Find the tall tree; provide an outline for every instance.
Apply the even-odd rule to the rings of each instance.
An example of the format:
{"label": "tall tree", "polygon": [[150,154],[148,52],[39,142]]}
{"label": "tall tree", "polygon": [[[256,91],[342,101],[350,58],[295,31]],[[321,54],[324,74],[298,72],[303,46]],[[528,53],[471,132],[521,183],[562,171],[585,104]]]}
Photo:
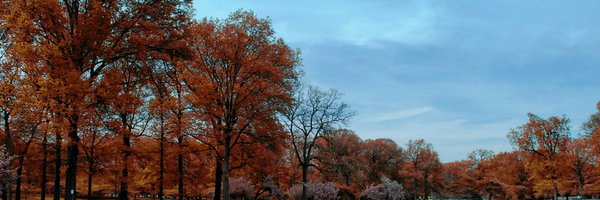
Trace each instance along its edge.
{"label": "tall tree", "polygon": [[107,161],[103,158],[107,152],[108,146],[106,140],[113,139],[108,133],[104,127],[105,121],[108,117],[108,114],[106,108],[107,105],[103,105],[93,111],[88,113],[85,117],[85,121],[82,125],[81,131],[84,135],[81,138],[81,145],[83,152],[83,157],[84,161],[87,165],[87,195],[89,200],[93,199],[94,195],[93,190],[94,177],[100,170],[103,161]]}
{"label": "tall tree", "polygon": [[589,138],[579,138],[571,141],[568,145],[568,157],[567,161],[569,162],[570,174],[571,179],[573,179],[575,184],[571,184],[574,186],[574,192],[570,194],[582,195],[584,192],[584,186],[591,182],[592,174],[597,157],[592,153],[592,144],[589,140]]}
{"label": "tall tree", "polygon": [[180,61],[176,60],[172,62],[175,64],[167,71],[166,75],[169,87],[171,92],[169,93],[171,101],[167,108],[171,113],[171,117],[169,120],[173,126],[171,131],[176,138],[177,146],[177,171],[178,199],[183,200],[185,195],[184,186],[184,159],[185,143],[184,143],[186,132],[188,128],[188,120],[189,116],[188,109],[188,104],[184,99],[187,94],[183,84],[183,73],[182,75],[183,68],[179,66],[183,63]]}
{"label": "tall tree", "polygon": [[47,186],[47,180],[48,158],[48,138],[50,126],[49,121],[51,120],[47,117],[50,115],[46,115],[45,117],[45,121],[42,134],[42,146],[41,144],[42,157],[43,157],[41,170],[42,170],[41,176],[40,187],[41,187],[40,194],[40,199],[42,200],[46,200]]}
{"label": "tall tree", "polygon": [[147,80],[142,74],[149,73],[136,65],[138,63],[124,62],[121,68],[110,69],[106,74],[107,85],[112,86],[108,91],[115,96],[107,98],[110,108],[109,112],[112,116],[109,123],[110,129],[123,141],[119,148],[121,155],[121,177],[119,198],[123,200],[128,199],[129,195],[129,184],[131,180],[130,170],[131,162],[130,157],[133,153],[132,142],[133,137],[143,134],[148,123],[147,106],[145,100],[149,94],[145,87]]}
{"label": "tall tree", "polygon": [[[441,164],[437,152],[433,150],[433,146],[422,139],[412,140],[408,142],[405,154],[407,161],[403,170],[404,170],[408,178],[413,180],[412,193],[415,197],[422,197],[426,199],[434,192],[441,188]],[[406,188],[410,191],[412,189]]]}
{"label": "tall tree", "polygon": [[282,118],[282,122],[287,130],[291,135],[291,142],[293,150],[302,170],[302,200],[307,200],[307,188],[309,168],[317,166],[313,162],[315,158],[314,152],[318,139],[323,137],[341,125],[346,124],[350,118],[355,114],[349,110],[348,104],[340,102],[341,94],[334,90],[324,91],[316,87],[310,86],[306,88],[299,88],[296,92],[293,103],[285,110]]}
{"label": "tall tree", "polygon": [[468,160],[472,161],[471,163],[473,164],[473,168],[477,168],[478,165],[482,162],[490,159],[494,156],[494,152],[490,150],[484,149],[476,149],[467,155]]}
{"label": "tall tree", "polygon": [[[12,130],[16,113],[15,106],[20,89],[19,90],[22,80],[22,68],[18,66],[17,62],[10,54],[13,48],[10,48],[11,44],[5,44],[4,37],[0,40],[3,43],[0,47],[0,114],[3,118],[0,122],[3,125],[1,130],[3,134],[4,140],[2,144],[6,149],[7,155],[14,155],[14,134]],[[3,199],[9,198],[13,189],[2,187]],[[4,170],[9,170],[13,166],[11,161],[6,163]]]}
{"label": "tall tree", "polygon": [[445,193],[445,197],[454,198],[473,199],[477,199],[481,198],[479,194],[476,182],[473,173],[474,171],[472,167],[473,165],[471,160],[463,160],[445,163],[442,169],[442,175],[444,179]]}
{"label": "tall tree", "polygon": [[477,149],[468,154],[468,159],[472,164],[471,168],[473,171],[474,184],[482,198],[489,200],[503,192],[501,184],[497,180],[494,176],[493,172],[497,166],[496,163],[487,162],[494,157],[494,152],[490,150],[481,149]]}
{"label": "tall tree", "polygon": [[177,145],[177,171],[178,199],[183,199],[185,195],[184,186],[184,168],[185,134],[189,126],[189,105],[185,98],[187,90],[186,91],[183,81],[183,66],[182,68],[183,61],[175,59],[171,59],[157,64],[154,68],[155,71],[152,78],[152,87],[154,94],[152,114],[155,115],[155,123],[159,138],[159,191],[159,196],[163,195],[163,186],[164,174],[165,143],[170,138],[175,138]]}
{"label": "tall tree", "polygon": [[161,200],[164,198],[164,194],[165,152],[166,144],[168,141],[167,135],[168,129],[168,120],[169,116],[168,110],[170,97],[170,93],[168,85],[167,77],[168,67],[165,65],[160,65],[154,68],[157,70],[153,73],[152,80],[152,87],[154,94],[154,98],[150,102],[150,112],[153,116],[155,123],[153,123],[154,132],[158,132],[159,150],[159,172],[158,183],[159,187],[158,196],[159,200]]}
{"label": "tall tree", "polygon": [[560,175],[565,168],[563,164],[566,154],[570,136],[570,132],[569,119],[565,117],[559,117],[553,116],[547,119],[543,119],[531,113],[528,114],[529,120],[527,123],[514,129],[509,132],[508,137],[515,148],[524,151],[529,152],[528,161],[528,165],[532,171],[534,177],[538,182],[538,184],[544,184],[544,181],[549,181],[552,186],[554,199],[558,199],[558,183]]}
{"label": "tall tree", "polygon": [[[364,161],[361,156],[361,140],[353,131],[345,129],[341,129],[333,131],[321,140],[316,155],[320,164],[319,170],[326,180],[334,181],[347,186],[350,187],[352,183],[355,183],[359,177],[360,171],[365,168]],[[360,186],[361,190],[365,186]]]}
{"label": "tall tree", "polygon": [[101,0],[16,0],[8,2],[8,6],[1,6],[5,21],[0,30],[7,30],[7,35],[16,46],[16,56],[26,61],[27,72],[42,71],[52,84],[42,86],[51,98],[53,111],[67,123],[67,167],[65,191],[65,199],[70,200],[75,199],[77,167],[77,160],[79,153],[79,128],[81,114],[94,102],[94,86],[102,76],[104,69],[112,66],[117,61],[127,58],[147,59],[147,55],[158,52],[176,54],[185,46],[180,37],[180,25],[189,19],[189,0],[142,0],[113,0],[109,1]]}
{"label": "tall tree", "polygon": [[582,127],[583,135],[583,139],[587,141],[586,144],[590,146],[589,153],[594,157],[593,161],[595,161],[595,167],[591,170],[592,176],[590,179],[590,184],[587,184],[584,189],[586,193],[596,194],[600,193],[600,167],[598,167],[598,158],[600,158],[600,100],[596,105],[597,111],[590,116],[587,121],[585,121]]}
{"label": "tall tree", "polygon": [[405,160],[403,153],[403,149],[396,144],[393,140],[384,138],[378,138],[376,139],[371,139],[364,141],[361,145],[361,157],[363,157],[365,161],[366,166],[366,170],[365,172],[369,182],[376,182],[384,176],[394,179],[399,179],[399,169]]}
{"label": "tall tree", "polygon": [[297,63],[297,53],[288,47],[282,40],[275,37],[269,19],[258,19],[252,12],[236,11],[223,21],[217,20],[204,20],[194,26],[192,44],[196,57],[193,63],[187,66],[184,73],[184,81],[189,92],[188,98],[193,106],[197,117],[203,122],[203,130],[199,134],[195,134],[197,139],[210,147],[216,155],[217,172],[215,180],[215,199],[220,198],[221,170],[222,178],[223,199],[229,200],[229,172],[232,168],[231,159],[235,147],[261,133],[252,130],[258,121],[275,121],[275,112],[279,110],[290,101],[291,82],[296,78],[295,67]]}

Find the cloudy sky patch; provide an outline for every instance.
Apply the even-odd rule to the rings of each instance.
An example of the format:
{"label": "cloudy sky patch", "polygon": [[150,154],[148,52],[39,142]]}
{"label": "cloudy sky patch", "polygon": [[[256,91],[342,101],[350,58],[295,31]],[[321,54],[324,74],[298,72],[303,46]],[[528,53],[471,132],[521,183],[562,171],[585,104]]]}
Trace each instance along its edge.
{"label": "cloudy sky patch", "polygon": [[432,143],[444,162],[464,159],[469,152],[478,148],[490,149],[497,152],[513,150],[505,136],[509,130],[526,122],[528,111],[544,117],[565,114],[572,120],[572,135],[578,134],[582,123],[595,111],[595,106],[600,97],[600,22],[599,1],[568,2],[556,1],[469,1],[465,0],[431,1],[396,1],[392,0],[370,1],[339,0],[323,1],[241,1],[194,0],[197,18],[212,17],[225,18],[229,13],[241,8],[254,11],[259,17],[271,17],[275,32],[293,48],[301,48],[306,82],[325,88],[335,88],[345,94],[343,100],[359,113],[348,126],[363,139],[385,137],[390,138],[401,144],[406,144],[408,140],[422,138]]}

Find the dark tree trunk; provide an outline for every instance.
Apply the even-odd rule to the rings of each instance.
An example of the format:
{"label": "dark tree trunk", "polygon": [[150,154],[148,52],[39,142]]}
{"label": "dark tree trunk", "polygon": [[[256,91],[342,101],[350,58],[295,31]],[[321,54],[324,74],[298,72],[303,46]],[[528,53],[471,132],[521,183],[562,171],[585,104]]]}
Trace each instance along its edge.
{"label": "dark tree trunk", "polygon": [[89,160],[88,171],[88,192],[87,190],[88,196],[88,200],[92,200],[92,196],[93,196],[92,192],[93,174],[95,173],[94,164],[95,164],[94,157],[94,144],[92,143],[90,150]]}
{"label": "dark tree trunk", "polygon": [[121,186],[119,198],[121,200],[127,200],[128,198],[128,185],[127,181],[128,177],[128,159],[131,153],[130,150],[131,145],[130,140],[130,138],[128,134],[127,134],[123,136],[123,143],[125,147],[125,149],[123,153],[123,165],[121,177]]}
{"label": "dark tree trunk", "polygon": [[45,200],[46,198],[46,193],[47,173],[47,133],[48,132],[44,133],[42,147],[43,158],[42,167],[42,179],[40,184],[41,188],[41,200]]}
{"label": "dark tree trunk", "polygon": [[[179,200],[183,200],[184,198],[184,189],[183,180],[184,176],[183,161],[183,157],[182,153],[183,147],[183,137],[180,132],[179,134],[178,141],[179,149],[177,157],[178,155],[178,194]],[[178,129],[180,128],[179,126]]]}
{"label": "dark tree trunk", "polygon": [[[307,163],[304,163],[302,165],[302,194],[301,198],[302,200],[306,200],[308,199],[307,194],[307,190],[306,185],[308,182],[308,167],[309,167]],[[306,162],[306,158],[305,161]]]}
{"label": "dark tree trunk", "polygon": [[345,177],[345,182],[346,186],[350,186],[350,175],[346,174]]}
{"label": "dark tree trunk", "polygon": [[55,180],[54,178],[53,198],[55,200],[60,200],[60,179],[61,173],[60,175],[61,161],[61,141],[62,139],[59,132],[58,131],[54,134],[56,134],[55,139],[56,137],[55,146],[55,167],[54,174]]}
{"label": "dark tree trunk", "polygon": [[163,125],[164,125],[162,113],[160,117],[161,123],[160,138],[159,161],[160,165],[159,170],[159,192],[158,197],[159,195],[159,200],[163,200],[164,190],[164,143],[165,138]]}
{"label": "dark tree trunk", "polygon": [[24,154],[21,156],[19,156],[19,159],[17,171],[16,187],[15,194],[15,198],[16,200],[20,200],[21,198],[21,189],[22,179],[22,175],[24,160]]}
{"label": "dark tree trunk", "polygon": [[69,136],[70,140],[68,144],[67,155],[67,168],[65,190],[65,195],[64,200],[76,200],[76,183],[77,167],[77,163],[79,151],[78,145],[79,141],[78,132],[78,116],[71,116],[73,117],[69,120],[70,124]]}
{"label": "dark tree trunk", "polygon": [[[10,130],[10,112],[4,111],[3,114],[4,128],[4,132],[6,136],[5,143],[6,150],[8,155],[13,155],[13,137]],[[6,189],[5,187],[2,192],[2,198],[3,200],[10,199],[12,196],[11,192],[13,191],[10,189]],[[10,169],[12,168],[12,162],[9,162],[7,168]]]}
{"label": "dark tree trunk", "polygon": [[558,200],[558,187],[556,181],[557,180],[553,180],[553,190],[554,190],[553,195],[554,199],[553,197],[554,200]]}
{"label": "dark tree trunk", "polygon": [[222,179],[223,173],[221,160],[217,157],[216,160],[215,180],[215,189],[214,200],[221,200],[222,183]]}
{"label": "dark tree trunk", "polygon": [[[229,174],[230,162],[229,164],[230,158],[230,150],[231,152],[230,146],[230,142],[231,138],[227,136],[226,136],[225,141],[225,152],[223,160],[223,200],[230,200],[229,187]],[[230,135],[228,134],[231,134],[226,132],[225,135]]]}
{"label": "dark tree trunk", "polygon": [[424,194],[424,199],[428,199],[429,195],[428,190],[429,190],[428,186],[429,186],[427,179],[428,175],[429,174],[425,173],[423,185],[424,187],[424,191],[423,196]]}

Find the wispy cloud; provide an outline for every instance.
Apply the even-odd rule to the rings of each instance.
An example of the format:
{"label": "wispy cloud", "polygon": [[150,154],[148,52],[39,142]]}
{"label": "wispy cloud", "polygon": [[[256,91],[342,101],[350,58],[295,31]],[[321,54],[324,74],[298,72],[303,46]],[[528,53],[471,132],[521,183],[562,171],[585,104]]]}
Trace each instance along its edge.
{"label": "wispy cloud", "polygon": [[402,119],[419,115],[435,110],[433,109],[435,108],[428,106],[427,107],[415,108],[407,110],[402,110],[390,113],[387,113],[376,116],[368,120],[371,122],[379,122],[395,120]]}

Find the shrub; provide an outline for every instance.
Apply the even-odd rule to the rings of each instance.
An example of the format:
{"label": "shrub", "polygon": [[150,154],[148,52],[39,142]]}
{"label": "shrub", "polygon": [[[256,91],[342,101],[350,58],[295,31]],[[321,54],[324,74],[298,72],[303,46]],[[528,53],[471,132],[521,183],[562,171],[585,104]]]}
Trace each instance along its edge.
{"label": "shrub", "polygon": [[360,198],[362,200],[398,200],[405,199],[405,192],[401,184],[400,184],[395,181],[391,181],[388,177],[381,177],[381,183],[377,185],[370,185],[361,193]]}
{"label": "shrub", "polygon": [[340,200],[356,200],[355,194],[350,190],[347,188],[339,188],[338,192],[338,196]]}
{"label": "shrub", "polygon": [[252,199],[254,194],[254,187],[251,181],[248,180],[242,177],[236,177],[238,178],[234,178],[230,179],[229,186],[229,193],[232,198],[237,199],[235,198],[242,199]]}
{"label": "shrub", "polygon": [[268,191],[268,195],[265,197],[268,197],[268,199],[281,200],[285,199],[285,195],[284,194],[276,183],[273,181],[271,176],[266,176],[263,182],[263,190]]}

